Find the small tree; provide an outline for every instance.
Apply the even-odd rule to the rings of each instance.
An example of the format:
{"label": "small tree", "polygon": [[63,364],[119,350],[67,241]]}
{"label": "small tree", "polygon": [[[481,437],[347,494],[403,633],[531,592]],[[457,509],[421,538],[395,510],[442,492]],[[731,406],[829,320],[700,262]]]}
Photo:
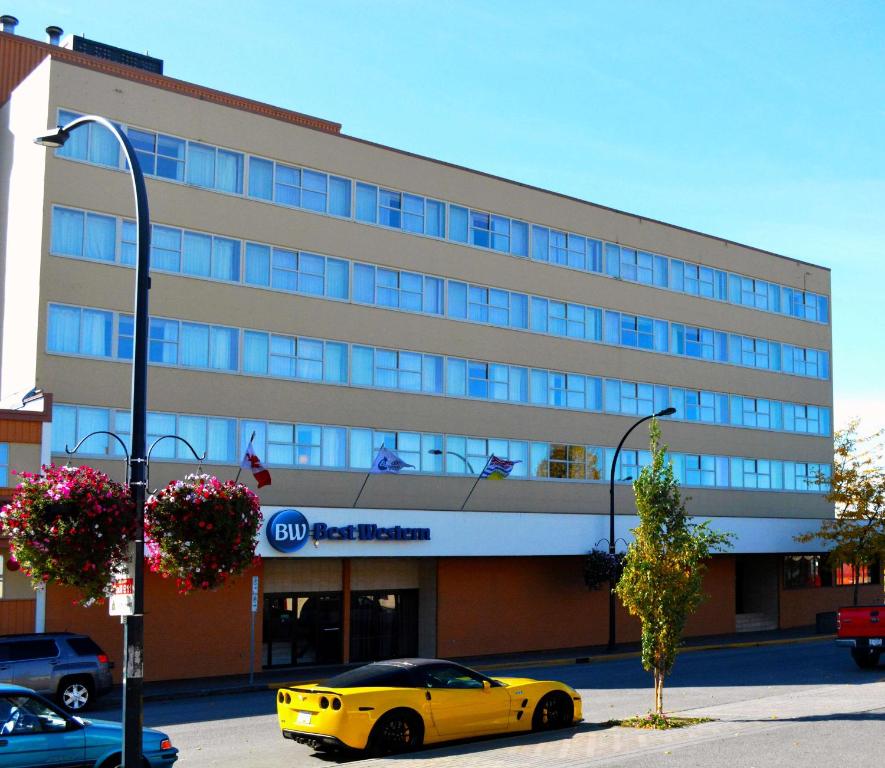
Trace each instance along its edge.
{"label": "small tree", "polygon": [[712,553],[728,546],[733,534],[713,531],[707,522],[692,525],[689,521],[672,466],[666,459],[667,446],[660,446],[660,429],[655,419],[649,428],[653,464],[643,469],[633,485],[640,525],[632,531],[635,540],[628,547],[624,571],[615,591],[631,615],[637,616],[641,622],[641,658],[644,669],[654,674],[654,713],[663,714],[663,681],[671,672],[687,618],[705,598],[702,590],[705,561]]}
{"label": "small tree", "polygon": [[795,537],[801,542],[820,540],[830,549],[829,560],[834,569],[848,563],[852,566],[854,578],[853,604],[857,606],[859,598],[859,574],[861,566],[870,565],[885,554],[885,463],[883,459],[883,430],[866,436],[858,436],[859,420],[852,420],[845,429],[837,431],[834,436],[834,461],[831,479],[820,475],[816,480],[826,491],[826,499],[835,505],[835,518],[822,521],[820,530]]}

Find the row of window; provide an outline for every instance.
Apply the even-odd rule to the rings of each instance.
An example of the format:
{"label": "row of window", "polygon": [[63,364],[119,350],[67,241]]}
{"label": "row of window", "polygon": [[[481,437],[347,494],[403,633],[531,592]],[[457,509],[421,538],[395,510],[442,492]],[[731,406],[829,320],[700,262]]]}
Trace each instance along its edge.
{"label": "row of window", "polygon": [[9,443],[0,443],[0,488],[5,487],[9,487]]}
{"label": "row of window", "polygon": [[[827,352],[661,320],[431,276],[353,262],[352,295],[354,302],[581,340],[599,342],[816,378],[829,379],[829,358]],[[156,225],[152,234],[152,263],[155,268],[200,277],[228,280],[289,292],[346,300],[351,296],[350,261]],[[134,224],[105,215],[54,206],[51,251],[57,255],[131,264],[134,259]]]}
{"label": "row of window", "polygon": [[[269,465],[291,468],[312,468],[367,471],[382,443],[415,468],[402,471],[436,474],[479,474],[491,454],[517,461],[511,476],[526,479],[557,479],[577,481],[607,481],[615,448],[401,431],[389,431],[331,425],[282,423],[252,420],[151,412],[147,421],[148,445],[162,435],[175,433],[188,440],[198,453],[206,452],[208,461],[235,465],[253,433],[256,453]],[[830,477],[830,465],[799,462],[674,453],[669,454],[678,481],[687,486],[821,492],[820,477]],[[83,406],[55,404],[53,408],[52,451],[59,454],[93,431],[114,430],[128,445],[130,420],[129,412]],[[626,482],[651,463],[650,451],[622,450],[615,471],[616,482]],[[83,444],[80,452],[90,455],[120,455],[120,445],[106,435],[95,435]],[[192,461],[189,451],[179,441],[159,442],[151,457]]]}
{"label": "row of window", "polygon": [[[627,247],[429,198],[249,155],[246,195],[252,198],[438,238],[571,268],[825,324],[829,322],[829,299],[825,296]],[[151,131],[126,127],[145,174],[237,195],[244,194],[244,154]],[[103,127],[92,124],[75,132],[58,155],[120,168],[121,160],[117,143]],[[76,114],[61,110],[59,117],[62,124],[74,118]]]}
{"label": "row of window", "polygon": [[[830,435],[830,413],[829,408],[601,377],[354,344],[154,317],[149,322],[148,359],[153,363],[409,392],[629,415],[645,415],[673,406],[679,420],[819,435]],[[123,359],[132,359],[133,327],[131,316],[98,309],[52,304],[48,308],[47,351],[51,353]]]}
{"label": "row of window", "polygon": [[841,586],[857,584],[881,584],[882,565],[879,560],[856,567],[848,563],[842,563],[834,567],[828,562],[828,556],[824,554],[812,554],[810,555],[793,555],[785,556],[783,577],[784,587],[788,589]]}

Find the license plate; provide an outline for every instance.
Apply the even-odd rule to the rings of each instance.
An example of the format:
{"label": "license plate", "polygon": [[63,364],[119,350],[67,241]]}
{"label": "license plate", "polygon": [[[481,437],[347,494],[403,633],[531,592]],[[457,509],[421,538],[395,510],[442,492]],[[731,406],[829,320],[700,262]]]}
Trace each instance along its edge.
{"label": "license plate", "polygon": [[870,639],[869,644],[871,646],[877,647],[878,646],[882,646],[883,640],[880,638],[872,638],[874,639]]}
{"label": "license plate", "polygon": [[296,720],[297,724],[305,725],[309,725],[311,722],[311,713],[307,712],[299,712]]}

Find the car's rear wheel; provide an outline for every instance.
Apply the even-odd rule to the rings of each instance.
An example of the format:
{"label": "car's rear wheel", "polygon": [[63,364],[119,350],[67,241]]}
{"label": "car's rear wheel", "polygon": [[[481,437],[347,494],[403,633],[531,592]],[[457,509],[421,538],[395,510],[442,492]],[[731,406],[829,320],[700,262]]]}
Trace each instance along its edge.
{"label": "car's rear wheel", "polygon": [[871,649],[855,649],[851,649],[851,655],[857,666],[863,669],[872,669],[877,667],[880,657],[880,651]]}
{"label": "car's rear wheel", "polygon": [[70,712],[77,714],[86,711],[92,703],[94,696],[93,682],[87,677],[72,677],[63,679],[58,688],[57,697],[60,704]]}
{"label": "car's rear wheel", "polygon": [[534,713],[532,723],[534,730],[551,730],[564,727],[572,723],[574,715],[574,707],[570,698],[563,692],[555,691],[547,694],[539,701]]}
{"label": "car's rear wheel", "polygon": [[420,717],[414,713],[407,710],[394,710],[382,716],[374,727],[370,736],[368,747],[368,752],[374,756],[384,756],[413,750],[420,746],[423,740],[423,731]]}

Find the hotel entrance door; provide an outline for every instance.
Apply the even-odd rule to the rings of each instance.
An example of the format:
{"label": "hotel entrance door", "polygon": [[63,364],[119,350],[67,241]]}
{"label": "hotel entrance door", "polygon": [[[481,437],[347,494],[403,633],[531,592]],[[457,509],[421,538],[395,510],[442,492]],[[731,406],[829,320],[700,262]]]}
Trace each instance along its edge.
{"label": "hotel entrance door", "polygon": [[342,662],[342,633],[341,592],[329,593],[302,593],[265,594],[264,601],[262,663],[264,667],[291,666],[305,664],[332,664]]}

